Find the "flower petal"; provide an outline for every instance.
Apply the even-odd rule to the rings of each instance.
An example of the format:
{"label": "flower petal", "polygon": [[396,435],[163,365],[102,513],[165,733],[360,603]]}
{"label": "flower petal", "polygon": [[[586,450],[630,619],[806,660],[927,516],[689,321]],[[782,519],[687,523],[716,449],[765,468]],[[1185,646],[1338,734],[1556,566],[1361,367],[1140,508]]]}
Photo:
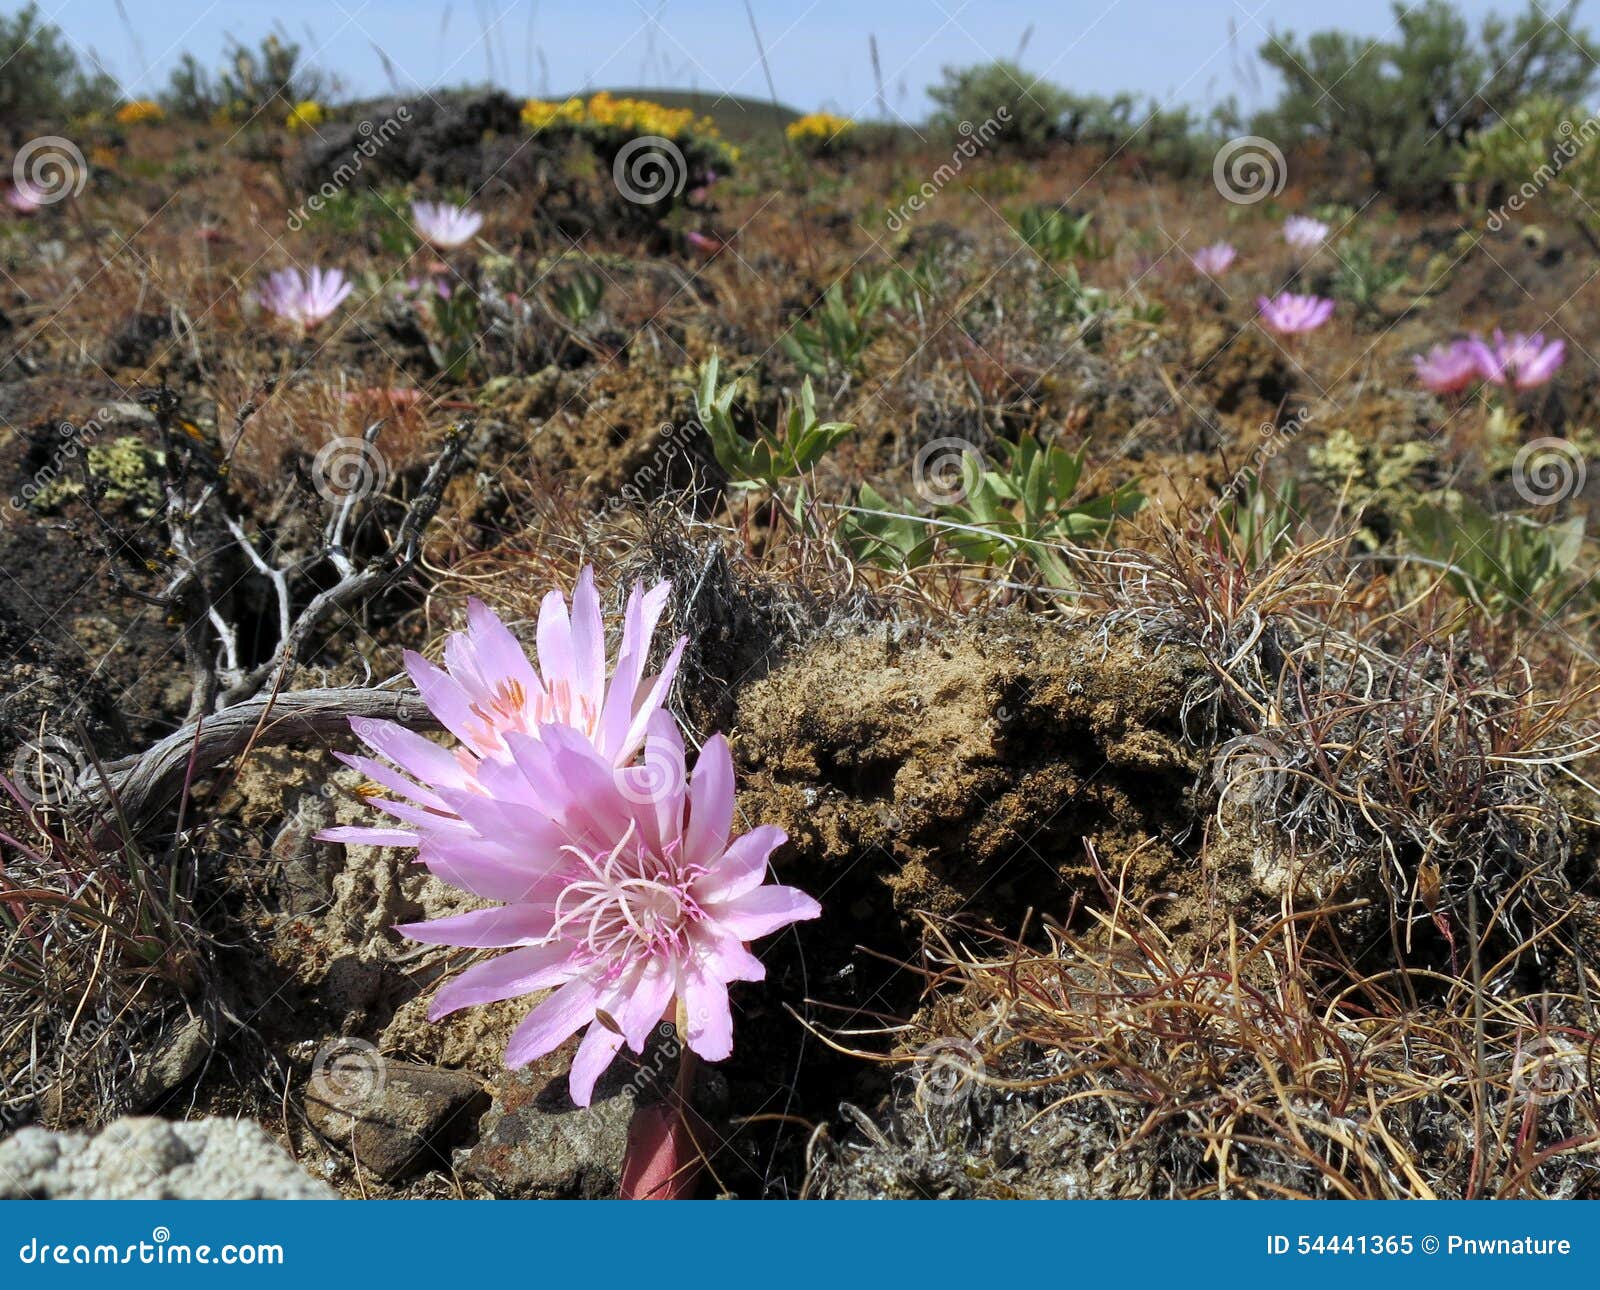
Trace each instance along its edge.
{"label": "flower petal", "polygon": [[591,975],[571,978],[538,1004],[512,1034],[505,1053],[506,1066],[513,1069],[526,1065],[552,1051],[593,1018],[598,996],[597,984]]}
{"label": "flower petal", "polygon": [[820,915],[821,907],[814,899],[795,888],[770,885],[757,888],[707,911],[719,927],[747,942],[756,939],[797,921],[813,919]]}
{"label": "flower petal", "polygon": [[[559,945],[533,946],[512,950],[489,961],[472,966],[438,990],[427,1008],[429,1019],[435,1021],[465,1007],[501,1001],[548,987],[569,975],[569,947]],[[560,996],[568,987],[563,985],[552,998]]]}
{"label": "flower petal", "polygon": [[719,733],[706,742],[697,761],[689,789],[689,815],[683,850],[685,860],[710,867],[726,851],[734,806],[734,781],[732,763],[726,739]]}
{"label": "flower petal", "polygon": [[429,944],[481,948],[504,948],[528,944],[544,938],[553,920],[553,910],[547,905],[517,903],[476,910],[466,913],[422,922],[397,925],[395,929],[410,939]]}
{"label": "flower petal", "polygon": [[694,884],[694,894],[702,904],[728,901],[758,887],[765,878],[770,855],[788,840],[784,831],[772,825],[762,825],[742,835],[729,844],[722,856],[712,863],[708,872]]}

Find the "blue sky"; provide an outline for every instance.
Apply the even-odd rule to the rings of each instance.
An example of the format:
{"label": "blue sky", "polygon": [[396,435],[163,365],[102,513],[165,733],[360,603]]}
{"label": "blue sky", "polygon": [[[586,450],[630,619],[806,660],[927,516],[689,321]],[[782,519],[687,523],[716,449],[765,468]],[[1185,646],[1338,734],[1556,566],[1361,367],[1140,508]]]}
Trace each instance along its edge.
{"label": "blue sky", "polygon": [[[154,95],[184,48],[214,65],[229,34],[252,42],[279,23],[355,93],[382,93],[390,84],[376,49],[381,47],[407,89],[494,80],[520,94],[644,84],[768,96],[767,85],[743,0],[275,0],[272,4],[217,0],[122,0],[124,23],[116,0],[42,0],[42,9],[80,49],[91,49],[133,97]],[[928,107],[924,91],[943,66],[1017,55],[1028,71],[1082,92],[1132,91],[1206,107],[1232,94],[1248,109],[1273,96],[1253,53],[1270,29],[1306,31],[1333,25],[1381,36],[1393,27],[1389,0],[1115,0],[750,0],[780,99],[799,108],[825,107],[864,119],[876,115],[868,38],[876,36],[891,113],[918,120]],[[1523,0],[1462,0],[1458,7],[1474,19],[1486,13],[1520,11]],[[1552,13],[1560,0],[1539,0]],[[0,0],[6,12],[21,6]]]}

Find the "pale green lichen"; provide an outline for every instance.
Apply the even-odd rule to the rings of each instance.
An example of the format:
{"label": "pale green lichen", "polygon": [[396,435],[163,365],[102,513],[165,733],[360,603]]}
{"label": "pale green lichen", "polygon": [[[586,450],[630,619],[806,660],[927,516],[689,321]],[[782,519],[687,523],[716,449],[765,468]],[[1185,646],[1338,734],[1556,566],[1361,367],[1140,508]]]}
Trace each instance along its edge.
{"label": "pale green lichen", "polygon": [[[163,455],[135,435],[123,435],[104,443],[89,445],[85,454],[90,474],[106,484],[101,504],[108,508],[128,508],[141,518],[149,518],[158,512],[162,503],[160,480]],[[49,513],[59,509],[69,501],[85,496],[86,486],[81,469],[73,468],[44,483],[31,498],[31,506],[40,512]]]}

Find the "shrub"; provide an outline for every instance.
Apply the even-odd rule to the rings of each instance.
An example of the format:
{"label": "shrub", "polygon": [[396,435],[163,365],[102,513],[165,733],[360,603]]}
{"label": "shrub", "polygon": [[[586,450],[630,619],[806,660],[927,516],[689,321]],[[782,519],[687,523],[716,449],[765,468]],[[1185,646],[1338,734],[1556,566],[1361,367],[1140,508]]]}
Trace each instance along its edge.
{"label": "shrub", "polygon": [[323,102],[337,89],[332,77],[302,62],[300,45],[268,35],[254,51],[235,41],[227,47],[224,64],[214,78],[187,52],[171,75],[164,103],[174,115],[206,120],[218,116],[240,123],[261,115],[273,121],[286,119],[296,106],[308,101]]}
{"label": "shrub", "polygon": [[1375,40],[1336,30],[1314,33],[1303,41],[1290,34],[1274,35],[1260,48],[1261,57],[1284,78],[1285,91],[1276,108],[1257,119],[1254,131],[1285,143],[1320,141],[1336,156],[1351,153],[1366,165],[1372,186],[1405,202],[1420,203],[1441,198],[1460,163],[1462,142],[1497,117],[1540,95],[1578,99],[1593,80],[1596,49],[1584,32],[1572,30],[1576,0],[1552,18],[1534,4],[1513,22],[1487,17],[1474,39],[1466,23],[1445,0],[1428,0],[1414,9],[1395,4],[1397,40]]}
{"label": "shrub", "polygon": [[1584,109],[1548,96],[1526,103],[1468,141],[1461,178],[1482,185],[1481,199],[1497,206],[1488,219],[1490,230],[1498,232],[1507,219],[1540,202],[1571,225],[1600,253],[1600,149],[1595,148],[1596,120]]}
{"label": "shrub", "polygon": [[108,108],[118,95],[115,81],[101,71],[86,71],[58,28],[41,20],[38,5],[30,2],[12,17],[0,17],[0,120],[19,122],[60,118]]}
{"label": "shrub", "polygon": [[116,119],[119,124],[127,126],[158,123],[164,119],[165,115],[164,111],[158,103],[148,100],[136,100],[125,104],[116,112]]}
{"label": "shrub", "polygon": [[996,140],[1021,151],[1036,151],[1062,137],[1063,126],[1073,102],[1070,96],[1055,86],[1033,77],[1013,62],[998,60],[988,64],[965,68],[945,67],[941,84],[930,87],[927,94],[938,107],[932,122],[937,127],[959,131],[964,124],[974,130],[990,119],[1002,123]]}

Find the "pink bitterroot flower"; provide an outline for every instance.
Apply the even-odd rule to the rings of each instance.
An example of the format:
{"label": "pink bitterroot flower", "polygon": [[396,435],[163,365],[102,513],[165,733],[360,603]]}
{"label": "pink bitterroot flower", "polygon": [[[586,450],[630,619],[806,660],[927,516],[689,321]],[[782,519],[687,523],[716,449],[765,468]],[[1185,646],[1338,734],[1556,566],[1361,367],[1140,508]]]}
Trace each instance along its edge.
{"label": "pink bitterroot flower", "polygon": [[1311,217],[1297,215],[1288,217],[1284,222],[1282,233],[1285,242],[1292,247],[1302,250],[1309,250],[1321,246],[1326,240],[1330,232],[1330,226],[1324,222]]}
{"label": "pink bitterroot flower", "polygon": [[1233,264],[1237,257],[1237,251],[1230,243],[1219,242],[1199,249],[1190,256],[1191,262],[1195,270],[1202,274],[1212,277],[1220,276]]}
{"label": "pink bitterroot flower", "polygon": [[687,638],[679,638],[659,676],[644,675],[651,641],[672,587],[664,581],[649,591],[635,586],[626,605],[618,659],[607,683],[605,627],[591,567],[582,570],[573,595],[571,616],[561,592],[552,589],[542,601],[537,629],[537,670],[516,639],[492,611],[476,600],[469,601],[467,631],[452,634],[445,643],[443,669],[414,652],[405,654],[407,670],[429,708],[470,754],[469,759],[505,755],[508,733],[529,734],[555,722],[576,730],[613,766],[626,765],[641,749],[650,717],[665,701]]}
{"label": "pink bitterroot flower", "polygon": [[1435,394],[1456,394],[1482,380],[1491,379],[1486,368],[1494,362],[1485,345],[1475,337],[1433,347],[1426,356],[1412,356],[1418,382]]}
{"label": "pink bitterroot flower", "polygon": [[1508,337],[1498,329],[1494,333],[1493,347],[1481,346],[1486,356],[1485,378],[1499,384],[1509,384],[1518,391],[1535,388],[1548,382],[1562,365],[1565,353],[1565,342],[1558,339],[1547,343],[1543,333],[1515,333]]}
{"label": "pink bitterroot flower", "polygon": [[[641,1053],[655,1025],[676,1013],[688,1048],[710,1062],[729,1057],[733,1041],[729,983],[762,980],[766,969],[745,943],[821,913],[819,904],[795,888],[765,884],[769,858],[787,835],[770,825],[733,837],[734,777],[728,746],[720,734],[707,741],[690,780],[685,777],[683,743],[669,712],[653,716],[643,764],[619,775],[570,727],[553,727],[540,739],[509,735],[512,761],[485,763],[493,800],[472,811],[467,833],[447,842],[453,865],[447,880],[501,905],[396,929],[424,943],[508,950],[465,971],[433,996],[429,1018],[554,987],[513,1032],[504,1055],[508,1068],[535,1062],[587,1026],[572,1065],[569,1086],[575,1103],[588,1106],[596,1081],[623,1045]],[[420,859],[429,864],[431,850],[425,840]]]}
{"label": "pink bitterroot flower", "polygon": [[1276,334],[1287,335],[1308,333],[1322,327],[1332,315],[1334,308],[1333,300],[1310,295],[1301,295],[1285,292],[1273,298],[1258,297],[1261,324]]}
{"label": "pink bitterroot flower", "polygon": [[332,315],[351,292],[353,285],[341,270],[313,268],[305,276],[296,268],[284,268],[269,275],[259,292],[260,304],[270,312],[296,324],[307,333]]}
{"label": "pink bitterroot flower", "polygon": [[483,216],[464,207],[418,200],[412,203],[413,220],[417,232],[426,242],[439,249],[455,249],[465,244],[475,236],[483,224]]}

